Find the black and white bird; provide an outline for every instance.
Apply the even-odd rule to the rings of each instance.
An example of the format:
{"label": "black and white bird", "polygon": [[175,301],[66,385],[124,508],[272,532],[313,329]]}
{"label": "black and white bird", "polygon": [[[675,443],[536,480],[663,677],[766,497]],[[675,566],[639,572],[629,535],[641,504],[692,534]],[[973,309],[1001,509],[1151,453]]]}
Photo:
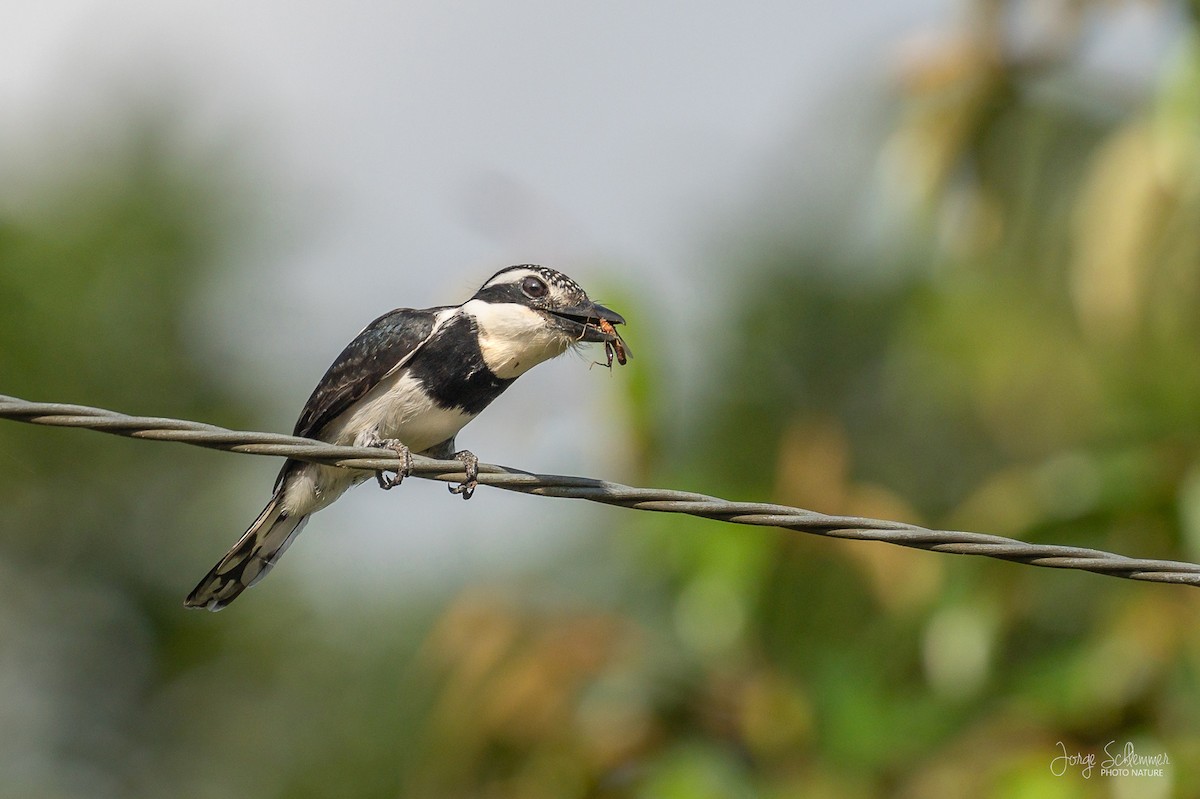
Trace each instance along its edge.
{"label": "black and white bird", "polygon": [[[625,348],[613,325],[625,323],[621,315],[591,301],[579,285],[557,270],[535,265],[517,265],[498,271],[466,302],[457,306],[394,310],[373,321],[343,350],[316,386],[295,424],[294,434],[340,445],[388,447],[398,453],[403,467],[394,474],[375,475],[383,489],[397,485],[411,467],[411,451],[437,458],[455,458],[463,462],[466,481],[450,490],[469,499],[476,485],[478,459],[467,450],[456,451],[455,435],[524,372],[582,342],[603,342],[611,356],[613,346],[624,364]],[[311,517],[371,474],[288,459],[279,474],[270,501],[242,537],[185,599],[188,607],[220,610],[266,574]]]}

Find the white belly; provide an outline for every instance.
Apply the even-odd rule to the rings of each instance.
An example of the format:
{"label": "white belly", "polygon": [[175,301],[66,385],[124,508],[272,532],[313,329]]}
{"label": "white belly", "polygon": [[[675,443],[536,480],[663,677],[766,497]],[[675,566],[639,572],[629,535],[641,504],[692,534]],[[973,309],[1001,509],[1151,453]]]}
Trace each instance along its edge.
{"label": "white belly", "polygon": [[414,452],[422,452],[455,436],[473,417],[458,410],[441,408],[422,390],[420,381],[410,376],[405,369],[384,380],[351,408],[335,419],[322,432],[322,439],[341,445],[363,445],[373,437],[398,439]]}
{"label": "white belly", "polygon": [[[458,410],[441,408],[420,389],[420,382],[402,369],[376,386],[349,409],[331,422],[321,432],[321,439],[337,445],[363,446],[373,439],[398,439],[414,453],[419,453],[453,438],[473,417]],[[311,513],[327,506],[353,485],[367,478],[371,474],[347,469],[309,464],[296,470],[287,487],[285,503],[290,512]]]}

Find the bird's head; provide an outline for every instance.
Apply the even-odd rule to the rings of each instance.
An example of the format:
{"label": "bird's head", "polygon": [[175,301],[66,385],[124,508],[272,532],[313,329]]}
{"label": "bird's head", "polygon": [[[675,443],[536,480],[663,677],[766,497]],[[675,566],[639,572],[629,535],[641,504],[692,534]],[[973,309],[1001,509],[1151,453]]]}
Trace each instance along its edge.
{"label": "bird's head", "polygon": [[537,363],[562,353],[569,347],[580,342],[604,343],[608,347],[616,347],[623,363],[627,349],[613,326],[626,323],[621,315],[593,301],[575,281],[554,269],[536,265],[517,265],[501,270],[491,277],[462,308],[476,319],[485,358],[493,372],[503,377],[521,373]]}

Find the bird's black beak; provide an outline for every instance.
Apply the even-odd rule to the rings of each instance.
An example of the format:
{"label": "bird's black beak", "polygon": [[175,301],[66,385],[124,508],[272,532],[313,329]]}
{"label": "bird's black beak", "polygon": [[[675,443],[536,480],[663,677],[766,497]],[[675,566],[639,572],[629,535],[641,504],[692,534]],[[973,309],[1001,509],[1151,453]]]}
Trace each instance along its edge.
{"label": "bird's black beak", "polygon": [[594,303],[587,303],[582,305],[566,308],[549,310],[549,312],[564,322],[564,326],[580,341],[595,342],[601,343],[619,341],[620,337],[612,326],[626,323],[624,318],[619,314],[604,306]]}
{"label": "bird's black beak", "polygon": [[594,303],[592,303],[584,307],[570,310],[566,312],[578,318],[585,317],[588,324],[594,324],[601,321],[606,321],[611,325],[626,324],[624,318],[619,314],[604,306]]}

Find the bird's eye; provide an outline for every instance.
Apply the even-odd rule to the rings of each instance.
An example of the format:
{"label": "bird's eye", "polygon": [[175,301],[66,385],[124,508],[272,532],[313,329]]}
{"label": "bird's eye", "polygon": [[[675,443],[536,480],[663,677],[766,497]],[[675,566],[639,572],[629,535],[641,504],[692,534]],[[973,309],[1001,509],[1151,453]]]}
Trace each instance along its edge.
{"label": "bird's eye", "polygon": [[530,276],[523,279],[521,285],[521,289],[528,297],[536,299],[543,297],[547,294],[548,290],[546,283],[537,277]]}

